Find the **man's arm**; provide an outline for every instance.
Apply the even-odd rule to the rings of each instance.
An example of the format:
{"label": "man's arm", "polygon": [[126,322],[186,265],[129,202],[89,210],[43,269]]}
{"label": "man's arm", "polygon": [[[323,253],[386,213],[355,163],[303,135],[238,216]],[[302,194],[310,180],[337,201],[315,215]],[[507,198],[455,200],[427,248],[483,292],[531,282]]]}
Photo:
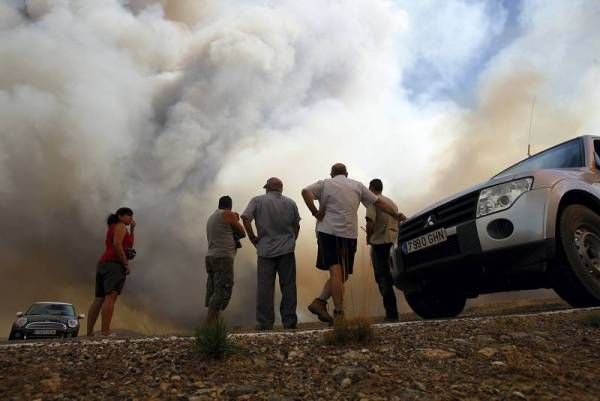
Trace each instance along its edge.
{"label": "man's arm", "polygon": [[244,228],[239,222],[239,216],[237,213],[230,211],[225,211],[223,215],[225,222],[229,224],[234,232],[239,235],[240,238],[244,238],[246,235],[244,229]]}
{"label": "man's arm", "polygon": [[406,220],[406,216],[402,213],[400,213],[396,212],[395,208],[387,202],[380,197],[373,203],[373,205],[381,210],[385,213],[388,214],[398,221],[402,222],[402,221]]}
{"label": "man's arm", "polygon": [[252,244],[256,245],[259,242],[260,238],[256,235],[255,234],[251,223],[251,219],[248,217],[244,215],[242,215],[242,219],[243,225],[248,236],[248,237]]}
{"label": "man's arm", "polygon": [[372,235],[374,231],[375,223],[377,215],[376,209],[374,206],[370,206],[366,208],[366,240],[367,244],[370,244],[370,240]]}
{"label": "man's arm", "polygon": [[318,210],[315,204],[316,199],[314,193],[306,188],[301,191],[301,193],[305,203],[311,213],[318,221],[322,221],[325,214],[325,211]]}
{"label": "man's arm", "polygon": [[371,218],[367,217],[366,218],[366,240],[367,244],[370,244],[370,239],[374,231],[374,222]]}
{"label": "man's arm", "polygon": [[300,227],[300,223],[301,217],[300,217],[298,208],[295,202],[292,199],[291,203],[294,216],[293,226],[294,230],[295,239],[297,239],[299,235]]}

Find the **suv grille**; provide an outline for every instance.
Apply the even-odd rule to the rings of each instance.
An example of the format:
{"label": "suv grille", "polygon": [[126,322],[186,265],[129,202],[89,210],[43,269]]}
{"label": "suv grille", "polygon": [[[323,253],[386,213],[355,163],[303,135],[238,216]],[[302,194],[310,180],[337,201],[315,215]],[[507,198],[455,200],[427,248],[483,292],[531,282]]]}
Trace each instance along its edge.
{"label": "suv grille", "polygon": [[[414,238],[442,227],[447,228],[455,226],[476,219],[476,209],[479,196],[479,191],[475,191],[444,204],[422,215],[412,219],[406,223],[401,225],[398,238],[399,242]],[[434,220],[434,225],[427,225],[427,221],[432,215]]]}

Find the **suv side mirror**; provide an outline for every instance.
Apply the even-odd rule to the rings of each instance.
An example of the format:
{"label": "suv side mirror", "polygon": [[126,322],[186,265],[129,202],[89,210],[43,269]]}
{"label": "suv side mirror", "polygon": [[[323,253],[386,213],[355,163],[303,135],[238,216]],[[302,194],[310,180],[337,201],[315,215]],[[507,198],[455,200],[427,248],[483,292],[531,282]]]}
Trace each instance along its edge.
{"label": "suv side mirror", "polygon": [[80,319],[85,319],[86,316],[83,314],[79,314],[77,318],[77,319],[82,320]]}
{"label": "suv side mirror", "polygon": [[25,314],[22,312],[17,312],[16,315],[17,317],[21,317]]}

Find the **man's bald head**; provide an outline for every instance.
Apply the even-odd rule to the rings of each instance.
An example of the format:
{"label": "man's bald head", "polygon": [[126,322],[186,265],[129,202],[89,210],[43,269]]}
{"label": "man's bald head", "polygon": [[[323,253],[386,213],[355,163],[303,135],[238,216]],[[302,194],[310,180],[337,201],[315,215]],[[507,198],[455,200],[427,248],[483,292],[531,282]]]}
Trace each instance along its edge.
{"label": "man's bald head", "polygon": [[347,174],[347,169],[345,165],[341,163],[335,163],[331,168],[331,177],[334,177],[338,175],[343,175],[347,177],[348,173]]}
{"label": "man's bald head", "polygon": [[263,187],[264,188],[269,192],[271,191],[282,192],[283,188],[283,181],[276,177],[272,177],[268,179],[266,183]]}

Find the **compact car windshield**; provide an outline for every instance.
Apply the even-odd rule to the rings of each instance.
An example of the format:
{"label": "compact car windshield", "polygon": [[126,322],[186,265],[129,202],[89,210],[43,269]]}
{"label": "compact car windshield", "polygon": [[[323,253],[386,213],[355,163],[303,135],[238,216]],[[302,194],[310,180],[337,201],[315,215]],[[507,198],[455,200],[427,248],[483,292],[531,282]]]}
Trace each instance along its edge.
{"label": "compact car windshield", "polygon": [[55,304],[34,304],[27,313],[29,315],[46,315],[69,316],[75,316],[74,310],[73,306],[69,305]]}
{"label": "compact car windshield", "polygon": [[516,174],[541,169],[549,169],[574,168],[583,167],[583,158],[581,146],[579,140],[574,140],[555,147],[522,161],[515,165],[499,173],[496,177],[512,174]]}

